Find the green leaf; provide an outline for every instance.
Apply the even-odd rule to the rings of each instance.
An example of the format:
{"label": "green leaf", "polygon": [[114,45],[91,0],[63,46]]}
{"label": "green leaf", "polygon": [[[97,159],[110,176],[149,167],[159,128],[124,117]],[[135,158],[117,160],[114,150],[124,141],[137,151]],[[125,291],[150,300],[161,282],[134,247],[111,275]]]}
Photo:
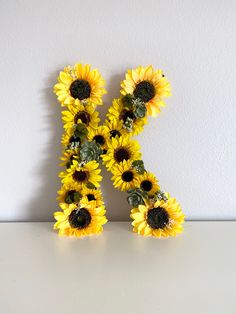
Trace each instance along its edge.
{"label": "green leaf", "polygon": [[82,140],[81,141],[87,136],[88,132],[86,125],[82,123],[78,123],[80,124],[76,124],[74,127],[75,131],[74,129],[74,136],[78,137]]}
{"label": "green leaf", "polygon": [[138,189],[129,190],[128,193],[129,194],[127,198],[127,202],[133,207],[138,207],[138,205],[142,205],[145,204],[144,200],[148,198],[148,196],[146,192],[142,191],[143,190],[136,188]]}
{"label": "green leaf", "polygon": [[145,169],[143,160],[136,160],[132,162],[132,168],[134,168],[139,174],[143,174],[146,170]]}
{"label": "green leaf", "polygon": [[88,189],[96,189],[96,187],[93,183],[89,182],[86,184],[86,185]]}
{"label": "green leaf", "polygon": [[135,99],[133,95],[129,94],[125,95],[122,99],[122,102],[125,108],[126,107],[130,109],[134,108],[133,107],[133,100]]}
{"label": "green leaf", "polygon": [[133,101],[133,111],[136,118],[141,118],[145,117],[147,110],[145,103],[143,102],[138,98]]}

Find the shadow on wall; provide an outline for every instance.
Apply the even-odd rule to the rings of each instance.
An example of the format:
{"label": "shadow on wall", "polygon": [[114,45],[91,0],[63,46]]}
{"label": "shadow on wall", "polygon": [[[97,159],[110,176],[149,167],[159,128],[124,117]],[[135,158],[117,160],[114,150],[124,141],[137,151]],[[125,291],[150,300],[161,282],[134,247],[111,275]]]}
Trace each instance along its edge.
{"label": "shadow on wall", "polygon": [[43,131],[46,131],[48,135],[48,141],[41,153],[39,160],[41,162],[36,169],[34,169],[32,174],[39,183],[34,195],[33,195],[26,206],[27,210],[27,221],[53,221],[53,213],[58,207],[56,200],[57,196],[57,191],[60,187],[60,182],[58,176],[60,169],[59,165],[60,161],[59,158],[61,151],[61,146],[60,141],[63,130],[61,120],[61,108],[53,92],[53,86],[55,83],[59,70],[52,73],[47,79],[46,77],[44,86],[49,86],[46,88],[42,89],[39,96],[41,105],[44,107],[45,116],[41,117],[42,121],[41,123]]}
{"label": "shadow on wall", "polygon": [[[36,170],[32,174],[39,183],[39,188],[35,191],[35,195],[28,202],[25,207],[27,211],[27,217],[23,220],[34,221],[53,221],[53,212],[59,209],[57,201],[57,191],[60,187],[61,184],[57,174],[63,169],[59,167],[61,152],[61,146],[60,142],[63,131],[61,120],[61,107],[53,93],[53,85],[55,84],[59,71],[59,70],[51,74],[46,80],[45,84],[48,88],[43,89],[40,96],[42,105],[46,107],[45,110],[47,113],[43,118],[42,126],[46,128],[49,139],[47,144],[42,152],[42,156],[45,156],[41,163]],[[102,189],[107,212],[107,216],[109,220],[129,220],[129,214],[130,208],[126,201],[126,193],[114,189],[111,179],[111,175],[102,165],[102,176],[103,174]],[[102,122],[103,122],[108,109],[112,102],[112,99],[119,97],[120,83],[123,78],[125,71],[122,74],[111,77],[106,87],[108,92],[108,93],[104,98],[104,105],[98,108]]]}

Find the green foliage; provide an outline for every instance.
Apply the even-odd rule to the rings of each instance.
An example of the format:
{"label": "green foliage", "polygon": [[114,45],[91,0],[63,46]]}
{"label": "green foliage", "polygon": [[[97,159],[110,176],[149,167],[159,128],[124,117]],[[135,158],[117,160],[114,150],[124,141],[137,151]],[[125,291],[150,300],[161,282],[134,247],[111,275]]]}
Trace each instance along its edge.
{"label": "green foliage", "polygon": [[145,117],[147,111],[145,103],[139,98],[135,98],[134,95],[128,94],[122,98],[122,102],[124,106],[125,107],[133,111],[136,119]]}
{"label": "green foliage", "polygon": [[147,111],[145,103],[143,102],[138,98],[133,101],[133,111],[136,118],[141,118],[145,117]]}
{"label": "green foliage", "polygon": [[153,199],[155,201],[160,200],[164,200],[166,202],[168,199],[164,192],[160,190],[159,190],[154,194]]}
{"label": "green foliage", "polygon": [[143,160],[136,160],[132,162],[132,168],[134,168],[139,174],[143,174],[146,170],[145,169]]}
{"label": "green foliage", "polygon": [[96,187],[93,183],[89,182],[86,184],[86,185],[88,189],[96,189]]}
{"label": "green foliage", "polygon": [[82,123],[81,123],[74,125],[74,136],[78,137],[79,139],[80,137],[81,142],[85,139],[88,133],[88,131],[86,125]]}
{"label": "green foliage", "polygon": [[79,152],[81,161],[86,163],[93,160],[99,161],[100,157],[100,156],[103,152],[103,150],[99,147],[101,146],[94,141],[90,141],[92,142],[85,141],[81,146],[80,153]]}
{"label": "green foliage", "polygon": [[133,95],[129,94],[125,95],[122,99],[122,102],[125,108],[126,107],[130,109],[134,108],[133,107],[133,100],[135,99]]}
{"label": "green foliage", "polygon": [[136,189],[132,189],[128,190],[128,194],[129,194],[127,198],[128,203],[133,207],[138,207],[136,206],[141,205],[145,204],[144,201],[144,199],[147,199],[148,197],[147,193],[138,188]]}

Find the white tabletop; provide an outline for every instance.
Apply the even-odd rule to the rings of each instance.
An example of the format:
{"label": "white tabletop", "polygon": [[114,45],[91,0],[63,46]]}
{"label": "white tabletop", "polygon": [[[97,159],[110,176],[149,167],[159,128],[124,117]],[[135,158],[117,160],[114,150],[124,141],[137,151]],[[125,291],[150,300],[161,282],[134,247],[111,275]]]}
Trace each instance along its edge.
{"label": "white tabletop", "polygon": [[185,233],[174,239],[160,240],[152,238],[144,238],[131,232],[131,227],[129,223],[110,223],[105,226],[105,232],[100,236],[81,239],[76,238],[60,237],[51,230],[52,223],[0,223],[0,314],[21,314],[73,313],[84,314],[88,313],[109,314],[211,314],[236,314],[236,251],[235,247],[236,231],[236,222],[187,222],[185,226]]}

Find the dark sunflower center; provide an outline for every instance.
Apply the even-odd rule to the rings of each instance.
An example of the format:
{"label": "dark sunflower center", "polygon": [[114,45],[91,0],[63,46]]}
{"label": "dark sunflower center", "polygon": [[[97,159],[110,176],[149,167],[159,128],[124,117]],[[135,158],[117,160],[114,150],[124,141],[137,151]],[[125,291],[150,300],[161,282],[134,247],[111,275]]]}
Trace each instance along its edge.
{"label": "dark sunflower center", "polygon": [[89,172],[85,171],[79,170],[81,171],[75,171],[73,174],[73,179],[78,182],[84,182],[88,180],[88,173]]}
{"label": "dark sunflower center", "polygon": [[120,119],[123,119],[121,120],[126,121],[127,118],[129,118],[133,120],[135,120],[135,116],[132,110],[130,110],[124,109],[120,114]]}
{"label": "dark sunflower center", "polygon": [[80,137],[76,136],[77,135],[72,135],[69,140],[69,142],[70,144],[75,143],[80,143]]}
{"label": "dark sunflower center", "polygon": [[105,138],[101,135],[98,135],[94,136],[93,140],[94,139],[96,143],[101,145],[105,144]]}
{"label": "dark sunflower center", "polygon": [[154,85],[147,81],[143,81],[137,84],[133,93],[136,98],[140,98],[145,103],[151,100],[155,95],[155,90]]}
{"label": "dark sunflower center", "polygon": [[148,180],[145,180],[141,182],[141,187],[144,191],[149,192],[152,188],[152,182]]}
{"label": "dark sunflower center", "polygon": [[71,227],[74,228],[81,229],[85,228],[90,224],[91,220],[91,216],[89,212],[86,208],[82,208],[78,210],[76,210],[76,209],[71,212],[68,219]]}
{"label": "dark sunflower center", "polygon": [[90,97],[91,89],[90,85],[86,80],[80,79],[76,79],[70,86],[70,93],[73,98],[76,99],[82,100]]}
{"label": "dark sunflower center", "polygon": [[70,190],[66,193],[65,198],[65,203],[69,204],[74,203],[80,202],[79,201],[81,197],[80,193],[75,190]]}
{"label": "dark sunflower center", "polygon": [[133,180],[134,176],[132,171],[125,171],[122,175],[122,180],[126,182],[131,182]]}
{"label": "dark sunflower center", "polygon": [[88,201],[96,200],[94,195],[92,194],[87,194]]}
{"label": "dark sunflower center", "polygon": [[75,116],[74,118],[74,122],[76,125],[79,119],[83,122],[81,123],[83,123],[87,125],[88,125],[91,120],[90,115],[90,114],[85,111],[80,111],[82,112],[78,112]]}
{"label": "dark sunflower center", "polygon": [[130,152],[125,148],[121,147],[117,149],[116,148],[114,155],[114,159],[115,157],[116,162],[122,162],[124,160],[128,160],[130,157]]}
{"label": "dark sunflower center", "polygon": [[110,138],[118,136],[119,138],[121,136],[120,132],[117,130],[111,130],[110,133]]}
{"label": "dark sunflower center", "polygon": [[154,229],[163,229],[169,222],[169,215],[167,211],[164,208],[160,207],[156,207],[158,208],[153,208],[148,211],[147,218],[147,222],[150,227]]}

